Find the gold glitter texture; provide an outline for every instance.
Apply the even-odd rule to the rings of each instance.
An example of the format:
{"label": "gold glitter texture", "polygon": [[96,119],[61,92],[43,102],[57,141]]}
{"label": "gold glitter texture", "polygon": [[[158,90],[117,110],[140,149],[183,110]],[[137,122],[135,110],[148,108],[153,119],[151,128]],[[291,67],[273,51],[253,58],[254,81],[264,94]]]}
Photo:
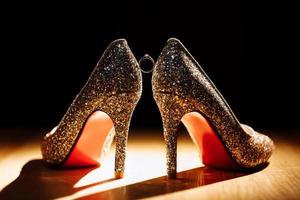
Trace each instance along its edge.
{"label": "gold glitter texture", "polygon": [[41,147],[43,159],[47,164],[54,166],[60,166],[67,158],[76,142],[79,138],[82,130],[89,116],[94,112],[99,110],[108,114],[114,123],[116,147],[115,170],[115,174],[118,176],[124,172],[124,164],[130,120],[134,109],[141,95],[142,89],[142,78],[140,69],[138,63],[132,53],[124,39],[120,39],[112,42],[107,48],[100,59],[90,77],[73,102],[60,122],[56,130],[51,134],[47,134],[43,139]]}
{"label": "gold glitter texture", "polygon": [[176,156],[177,134],[177,128],[182,117],[187,113],[195,111],[199,112],[207,119],[214,129],[220,139],[236,163],[243,168],[253,168],[267,162],[274,148],[274,144],[270,138],[254,131],[246,132],[235,116],[228,104],[197,62],[178,39],[171,38],[168,41],[157,61],[154,67],[152,79],[153,94],[162,116],[164,131],[164,135],[167,147],[167,169],[169,178],[176,177]]}

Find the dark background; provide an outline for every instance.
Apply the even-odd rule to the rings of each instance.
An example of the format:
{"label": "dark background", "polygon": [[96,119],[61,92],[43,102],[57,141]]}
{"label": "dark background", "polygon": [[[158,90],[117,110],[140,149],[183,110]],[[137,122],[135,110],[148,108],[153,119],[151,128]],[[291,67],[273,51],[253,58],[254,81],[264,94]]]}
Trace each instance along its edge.
{"label": "dark background", "polygon": [[[51,127],[57,124],[78,92],[89,76],[103,51],[112,40],[119,38],[126,38],[137,59],[148,53],[156,60],[168,37],[174,37],[180,39],[199,62],[227,100],[240,121],[260,129],[299,128],[299,76],[297,70],[299,66],[298,51],[296,40],[298,23],[295,6],[278,3],[261,3],[250,1],[183,1],[179,2],[171,1],[104,1],[97,5],[59,5],[18,3],[2,6],[1,19],[1,100],[0,127]],[[144,78],[142,98],[138,105],[133,117],[132,128],[161,128],[160,116],[151,94],[151,75],[145,74]]]}

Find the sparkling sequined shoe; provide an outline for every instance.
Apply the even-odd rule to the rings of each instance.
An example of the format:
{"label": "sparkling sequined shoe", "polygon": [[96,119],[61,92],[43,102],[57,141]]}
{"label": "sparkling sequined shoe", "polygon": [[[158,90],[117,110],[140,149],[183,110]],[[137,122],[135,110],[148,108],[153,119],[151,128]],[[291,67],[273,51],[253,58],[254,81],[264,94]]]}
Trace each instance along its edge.
{"label": "sparkling sequined shoe", "polygon": [[272,140],[268,137],[258,133],[248,126],[240,124],[228,104],[197,62],[182,44],[179,40],[171,38],[168,41],[157,61],[154,67],[152,79],[153,94],[160,111],[163,121],[164,133],[167,149],[167,173],[170,178],[176,178],[176,161],[177,131],[178,126],[181,120],[183,122],[196,145],[201,149],[203,163],[209,166],[230,169],[245,169],[254,168],[267,162],[271,154],[274,147]]}
{"label": "sparkling sequined shoe", "polygon": [[110,145],[113,137],[116,141],[115,164],[115,175],[117,179],[123,176],[125,157],[129,126],[133,111],[141,95],[142,85],[141,87],[142,80],[140,68],[136,60],[124,39],[120,39],[112,42],[105,51],[88,80],[75,99],[58,125],[49,133],[44,137],[41,145],[41,149],[44,161],[51,166],[68,167],[73,167],[95,165],[99,164],[99,158]]}

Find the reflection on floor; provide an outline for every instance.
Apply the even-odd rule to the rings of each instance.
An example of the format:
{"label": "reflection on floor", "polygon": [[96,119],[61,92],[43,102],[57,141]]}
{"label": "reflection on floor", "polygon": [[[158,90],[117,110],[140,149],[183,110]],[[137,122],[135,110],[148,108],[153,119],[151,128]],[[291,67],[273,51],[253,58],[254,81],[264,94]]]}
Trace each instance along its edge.
{"label": "reflection on floor", "polygon": [[[169,181],[166,177],[164,146],[162,135],[149,133],[135,132],[130,135],[126,163],[126,173],[124,178],[117,180],[113,179],[114,157],[113,148],[103,161],[103,165],[99,168],[67,169],[69,170],[50,169],[44,166],[41,160],[39,145],[39,141],[35,138],[15,142],[9,138],[1,141],[0,156],[0,199],[76,199],[80,198],[93,199],[128,199],[147,198],[190,199],[200,197],[209,199],[213,198],[224,199],[236,198],[251,199],[256,198],[268,199],[284,197],[300,198],[300,166],[300,146],[295,144],[299,137],[294,140],[275,139],[277,148],[269,166],[256,171],[248,172],[232,172],[208,168],[203,166],[199,157],[198,152],[188,136],[179,137],[178,152],[178,179]],[[291,185],[291,176],[295,183]],[[26,136],[26,130],[14,130],[23,131]]]}

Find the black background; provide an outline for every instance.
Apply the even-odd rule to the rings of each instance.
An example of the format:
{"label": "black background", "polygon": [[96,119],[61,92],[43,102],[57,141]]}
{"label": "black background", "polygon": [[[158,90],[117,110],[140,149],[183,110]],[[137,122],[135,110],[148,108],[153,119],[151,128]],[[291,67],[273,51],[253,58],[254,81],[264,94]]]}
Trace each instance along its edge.
{"label": "black background", "polygon": [[[2,6],[1,23],[1,100],[0,127],[51,127],[57,124],[72,101],[89,76],[103,51],[112,40],[125,37],[138,60],[147,52],[156,60],[168,37],[174,37],[180,39],[199,62],[224,96],[241,122],[263,129],[299,128],[299,76],[297,70],[299,66],[296,38],[297,20],[295,6],[278,3],[264,3],[241,1],[137,1],[104,1],[97,5],[68,5],[16,4]],[[160,116],[151,94],[151,75],[144,75],[143,96],[134,114],[132,124],[132,128],[161,128]]]}

